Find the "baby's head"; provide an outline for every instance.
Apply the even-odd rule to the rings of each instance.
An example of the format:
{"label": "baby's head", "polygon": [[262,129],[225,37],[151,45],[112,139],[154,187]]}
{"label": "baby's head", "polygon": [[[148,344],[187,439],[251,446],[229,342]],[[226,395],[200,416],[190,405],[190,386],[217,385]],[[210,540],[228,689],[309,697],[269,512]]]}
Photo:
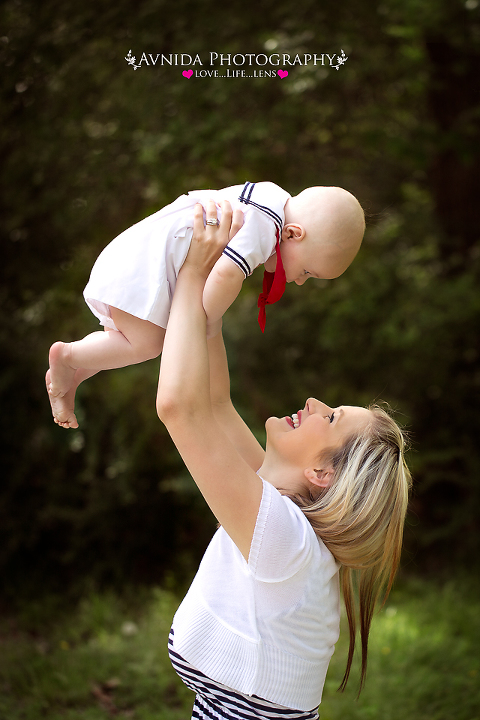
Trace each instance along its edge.
{"label": "baby's head", "polygon": [[359,250],[365,229],[364,212],[356,199],[350,192],[338,187],[311,187],[288,200],[285,207],[285,225],[282,232],[281,254],[287,280],[301,285],[310,277],[330,279],[340,276],[349,266]]}

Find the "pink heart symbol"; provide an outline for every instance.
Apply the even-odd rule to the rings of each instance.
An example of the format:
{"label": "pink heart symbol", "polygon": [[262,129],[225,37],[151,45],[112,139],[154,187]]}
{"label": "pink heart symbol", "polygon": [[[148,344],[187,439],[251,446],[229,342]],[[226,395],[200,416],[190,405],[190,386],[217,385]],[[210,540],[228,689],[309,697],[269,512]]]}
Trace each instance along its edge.
{"label": "pink heart symbol", "polygon": [[193,74],[193,70],[191,69],[187,70],[189,71],[184,71],[183,70],[182,75],[188,79],[190,79]]}
{"label": "pink heart symbol", "polygon": [[286,71],[281,69],[277,71],[279,76],[283,79],[284,78],[288,76],[288,71]]}

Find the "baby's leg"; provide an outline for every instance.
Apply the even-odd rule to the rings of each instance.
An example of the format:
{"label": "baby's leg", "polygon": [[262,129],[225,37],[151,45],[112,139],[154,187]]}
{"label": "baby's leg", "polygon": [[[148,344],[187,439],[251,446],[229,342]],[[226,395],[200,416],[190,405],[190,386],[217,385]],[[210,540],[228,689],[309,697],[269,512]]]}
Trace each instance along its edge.
{"label": "baby's leg", "polygon": [[164,329],[150,322],[142,320],[115,308],[111,308],[111,314],[118,331],[94,332],[79,341],[69,343],[57,342],[50,348],[51,391],[52,396],[64,395],[71,389],[76,371],[81,368],[96,371],[118,368],[139,363],[157,357],[161,353],[165,333]]}
{"label": "baby's leg", "polygon": [[[165,332],[163,328],[112,307],[111,314],[118,331],[96,332],[87,336],[82,340],[71,343],[56,342],[50,349],[50,371],[48,381],[48,390],[54,416],[57,422],[65,427],[77,427],[69,423],[69,418],[73,413],[73,400],[76,388],[81,381],[101,370],[117,368],[139,363],[157,357],[161,353]],[[82,370],[81,379],[76,382],[76,372]],[[65,402],[59,402],[59,398],[66,398]]]}

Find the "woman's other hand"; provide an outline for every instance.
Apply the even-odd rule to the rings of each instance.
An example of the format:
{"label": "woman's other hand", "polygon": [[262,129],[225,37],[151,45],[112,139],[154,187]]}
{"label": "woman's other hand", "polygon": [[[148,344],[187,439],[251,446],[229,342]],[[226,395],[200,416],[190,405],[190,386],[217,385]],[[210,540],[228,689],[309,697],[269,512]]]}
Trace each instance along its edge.
{"label": "woman's other hand", "polygon": [[205,280],[231,238],[236,234],[243,224],[243,214],[240,209],[233,213],[231,205],[226,199],[221,204],[222,214],[221,221],[218,223],[217,208],[215,202],[211,200],[207,202],[206,213],[206,226],[203,219],[203,207],[200,203],[195,206],[194,213],[194,229],[189,251],[184,264],[196,270]]}

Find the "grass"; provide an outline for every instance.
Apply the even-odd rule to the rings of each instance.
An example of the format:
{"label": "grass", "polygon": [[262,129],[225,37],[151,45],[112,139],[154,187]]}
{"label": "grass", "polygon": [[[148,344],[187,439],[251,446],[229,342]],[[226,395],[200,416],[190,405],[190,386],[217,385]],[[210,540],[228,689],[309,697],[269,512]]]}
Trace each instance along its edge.
{"label": "grass", "polygon": [[[112,593],[89,593],[74,610],[63,610],[58,598],[26,605],[15,617],[4,619],[0,627],[0,720],[104,720],[109,717],[128,718],[135,720],[189,720],[193,694],[184,687],[171,668],[166,650],[168,632],[177,601],[172,592],[156,589],[135,594],[131,592],[121,597]],[[342,677],[346,656],[346,632],[342,633],[328,673],[321,710],[321,720],[480,720],[480,600],[474,590],[454,582],[441,588],[423,581],[410,580],[393,593],[388,604],[375,619],[371,637],[367,683],[357,703],[355,699],[358,674],[354,672],[344,695],[336,691]]]}
{"label": "grass", "polygon": [[53,607],[54,615],[38,617],[38,608],[31,605],[2,628],[0,660],[0,718],[11,720],[37,720],[42,717],[51,720],[100,720],[111,716],[145,720],[182,720],[189,716],[186,709],[191,702],[191,694],[178,679],[169,663],[166,646],[170,623],[178,603],[171,593],[157,589],[136,597],[120,598],[112,593],[100,594],[92,593],[80,602],[76,610],[55,618],[59,608]]}
{"label": "grass", "polygon": [[355,702],[356,683],[351,681],[344,695],[335,692],[344,667],[345,651],[338,652],[339,646],[332,660],[325,688],[321,716],[322,720],[447,720],[480,720],[480,598],[476,588],[463,582],[447,584],[441,588],[423,581],[411,581],[393,592],[387,605],[374,620],[371,633],[367,682],[358,702]]}

